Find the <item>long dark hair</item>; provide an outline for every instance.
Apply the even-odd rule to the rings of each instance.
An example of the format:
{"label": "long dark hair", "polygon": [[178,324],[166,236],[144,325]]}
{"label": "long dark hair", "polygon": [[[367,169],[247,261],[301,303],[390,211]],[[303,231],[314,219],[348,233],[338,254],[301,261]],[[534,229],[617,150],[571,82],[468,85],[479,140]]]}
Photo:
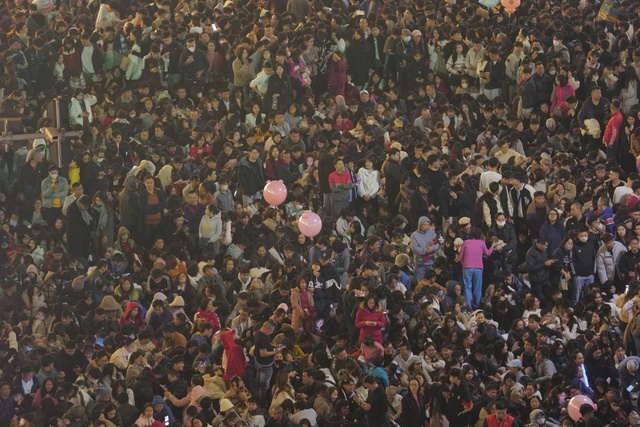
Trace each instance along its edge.
{"label": "long dark hair", "polygon": [[428,405],[431,416],[437,415],[441,415],[445,413],[446,401],[445,397],[443,392],[444,390],[442,385],[438,383],[433,383],[429,386],[427,395],[429,396],[429,400]]}

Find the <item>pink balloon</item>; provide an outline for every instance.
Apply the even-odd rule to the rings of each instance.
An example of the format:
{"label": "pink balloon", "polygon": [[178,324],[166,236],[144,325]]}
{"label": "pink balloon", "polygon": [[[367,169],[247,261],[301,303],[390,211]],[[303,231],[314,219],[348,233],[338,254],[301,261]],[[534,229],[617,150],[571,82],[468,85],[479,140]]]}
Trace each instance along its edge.
{"label": "pink balloon", "polygon": [[579,395],[572,397],[567,408],[567,411],[569,415],[574,421],[578,421],[581,417],[580,411],[580,407],[584,404],[588,404],[595,407],[593,402],[588,396],[582,395]]}
{"label": "pink balloon", "polygon": [[320,217],[315,213],[311,211],[307,210],[302,215],[298,221],[298,228],[302,234],[308,237],[313,237],[320,233],[322,226],[322,221]]}
{"label": "pink balloon", "polygon": [[282,181],[268,181],[263,190],[263,197],[270,205],[277,206],[281,205],[285,201],[287,197],[288,192],[286,187]]}
{"label": "pink balloon", "polygon": [[508,13],[511,13],[520,6],[520,0],[501,0],[502,5]]}

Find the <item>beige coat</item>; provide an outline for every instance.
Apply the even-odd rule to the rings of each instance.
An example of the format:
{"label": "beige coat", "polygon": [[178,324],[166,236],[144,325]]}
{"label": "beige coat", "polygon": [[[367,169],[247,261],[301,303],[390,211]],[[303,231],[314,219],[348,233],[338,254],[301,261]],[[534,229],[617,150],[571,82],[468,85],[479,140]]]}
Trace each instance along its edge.
{"label": "beige coat", "polygon": [[[301,301],[300,292],[299,288],[294,288],[291,292],[291,303],[293,312],[292,317],[292,321],[291,325],[294,331],[299,332],[303,331],[303,320],[308,319],[308,314],[302,306]],[[310,305],[314,305],[313,295],[310,291],[306,290],[305,291],[308,295],[308,300]]]}
{"label": "beige coat", "polygon": [[253,80],[254,76],[254,66],[252,63],[248,62],[245,64],[242,63],[240,59],[236,58],[232,63],[232,66],[234,74],[234,85],[245,87]]}

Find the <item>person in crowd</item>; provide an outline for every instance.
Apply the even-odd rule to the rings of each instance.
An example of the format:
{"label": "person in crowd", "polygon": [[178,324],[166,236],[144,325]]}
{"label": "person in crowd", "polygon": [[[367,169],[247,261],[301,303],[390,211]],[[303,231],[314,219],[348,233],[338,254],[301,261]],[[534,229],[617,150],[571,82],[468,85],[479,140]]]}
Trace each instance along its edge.
{"label": "person in crowd", "polygon": [[[299,426],[385,427],[397,426],[554,427],[638,425],[636,381],[640,351],[639,261],[640,111],[637,105],[640,65],[640,14],[636,2],[619,2],[610,10],[598,2],[538,0],[498,5],[424,0],[327,3],[293,0],[269,2],[6,2],[0,5],[0,115],[3,125],[0,140],[0,426],[140,427]],[[263,192],[268,180],[282,180],[287,192],[279,202]],[[579,395],[589,396],[598,407],[570,404]]]}

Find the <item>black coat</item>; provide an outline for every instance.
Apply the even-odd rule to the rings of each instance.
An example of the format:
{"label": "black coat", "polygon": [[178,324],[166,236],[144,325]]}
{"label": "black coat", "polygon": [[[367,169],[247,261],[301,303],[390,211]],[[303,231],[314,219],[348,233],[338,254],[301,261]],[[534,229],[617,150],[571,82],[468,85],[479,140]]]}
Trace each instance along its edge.
{"label": "black coat", "polygon": [[361,86],[367,83],[369,76],[369,71],[372,67],[375,56],[371,44],[363,38],[359,40],[353,40],[346,50],[346,56],[348,67],[352,75],[352,81],[354,85]]}
{"label": "black coat", "polygon": [[402,173],[399,165],[396,161],[389,159],[386,164],[385,172],[386,186],[385,191],[389,197],[395,197],[400,191],[400,186],[402,179]]}
{"label": "black coat", "polygon": [[331,192],[328,180],[329,175],[335,170],[334,166],[334,162],[335,158],[329,154],[325,154],[320,157],[318,164],[319,186],[320,190],[322,194],[327,194],[331,193]]}
{"label": "black coat", "polygon": [[269,77],[267,89],[264,99],[264,106],[265,110],[269,111],[273,110],[274,102],[273,97],[274,93],[278,95],[276,103],[275,101],[277,111],[286,111],[293,101],[293,88],[291,80],[289,76],[285,71],[281,77],[274,73],[274,74]]}
{"label": "black coat", "polygon": [[30,162],[27,162],[22,165],[19,171],[18,178],[16,185],[16,189],[20,192],[24,194],[27,200],[33,200],[41,194],[41,181],[46,178],[48,173],[47,170],[47,164],[43,162],[38,163],[35,170],[31,167]]}
{"label": "black coat", "polygon": [[527,252],[526,261],[529,274],[529,278],[532,283],[539,284],[547,284],[550,280],[549,268],[544,263],[549,259],[546,250],[541,251],[534,246]]}
{"label": "black coat", "polygon": [[240,160],[240,165],[238,171],[238,179],[243,195],[252,196],[256,193],[264,188],[265,182],[263,171],[262,163],[260,159],[257,160],[256,164],[252,165],[248,158],[246,156]]}
{"label": "black coat", "polygon": [[420,393],[418,393],[418,402],[413,396],[410,391],[402,398],[402,407],[401,418],[398,423],[404,427],[422,427],[425,425],[426,417],[426,406],[424,396]]}
{"label": "black coat", "polygon": [[105,191],[108,187],[108,180],[104,178],[100,179],[99,174],[101,171],[106,172],[98,163],[90,159],[88,163],[80,165],[80,181],[84,189],[84,193],[91,197],[98,191]]}
{"label": "black coat", "polygon": [[88,361],[84,355],[77,351],[72,356],[68,356],[64,348],[56,354],[54,361],[54,367],[59,372],[65,372],[65,381],[72,383],[77,379],[78,375],[74,371],[75,368],[79,368],[81,372],[85,371],[88,364]]}
{"label": "black coat", "polygon": [[77,201],[70,205],[67,214],[67,243],[68,253],[84,257],[91,253],[91,241],[89,237],[91,232],[91,224],[87,224],[83,218]]}

